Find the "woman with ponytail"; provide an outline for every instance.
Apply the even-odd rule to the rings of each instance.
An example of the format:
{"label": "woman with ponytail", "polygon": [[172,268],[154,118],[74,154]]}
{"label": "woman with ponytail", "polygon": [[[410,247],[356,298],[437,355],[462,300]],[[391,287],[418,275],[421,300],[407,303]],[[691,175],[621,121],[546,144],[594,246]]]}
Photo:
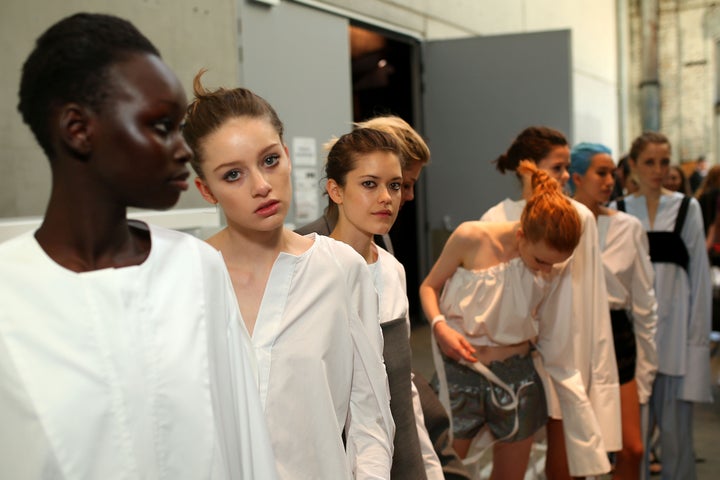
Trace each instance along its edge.
{"label": "woman with ponytail", "polygon": [[[586,394],[592,406],[606,451],[618,451],[622,448],[620,397],[618,378],[603,267],[598,244],[597,226],[593,214],[581,203],[571,200],[581,220],[582,232],[578,247],[569,261],[560,281],[568,284],[563,302],[571,304],[570,318],[573,330],[573,344],[566,354],[574,356],[575,365],[582,378]],[[496,167],[501,173],[514,172],[522,160],[529,160],[564,187],[569,178],[570,150],[567,140],[561,132],[545,126],[532,126],[522,131],[507,150],[496,161]],[[568,480],[573,477],[596,475],[591,464],[586,465],[579,458],[571,459],[569,452],[575,448],[565,445],[575,441],[563,427],[563,417],[567,414],[561,408],[549,380],[538,365],[547,389],[549,420],[547,426],[547,447],[545,471],[548,480]],[[506,199],[490,209],[480,218],[484,221],[513,221],[519,219],[530,193],[527,183],[523,183],[523,196],[518,200]]]}
{"label": "woman with ponytail", "polygon": [[382,360],[382,337],[378,321],[378,304],[372,278],[362,258],[348,245],[320,235],[301,236],[283,227],[291,197],[291,165],[288,149],[283,140],[283,125],[270,103],[245,88],[206,90],[200,80],[202,72],[194,80],[195,98],[188,109],[183,135],[195,154],[191,163],[197,174],[195,184],[206,201],[222,206],[228,226],[206,241],[223,255],[237,298],[241,317],[250,334],[257,359],[259,389],[280,480],[313,479],[352,480],[390,478],[394,425],[390,411],[386,374]]}
{"label": "woman with ponytail", "polygon": [[562,193],[557,183],[530,161],[519,163],[518,172],[526,179],[530,195],[518,221],[500,222],[465,221],[452,233],[435,265],[420,287],[421,302],[427,318],[432,319],[433,336],[442,353],[435,356],[442,394],[449,404],[453,421],[454,447],[461,456],[466,456],[473,440],[482,441],[481,434],[488,429],[493,439],[493,479],[523,479],[526,470],[534,433],[546,424],[548,415],[543,383],[536,370],[531,353],[534,344],[551,379],[566,420],[565,430],[577,441],[571,444],[570,457],[596,473],[607,472],[610,468],[596,422],[579,373],[573,364],[572,347],[571,308],[560,290],[569,286],[558,281],[582,234],[581,221],[576,209]]}

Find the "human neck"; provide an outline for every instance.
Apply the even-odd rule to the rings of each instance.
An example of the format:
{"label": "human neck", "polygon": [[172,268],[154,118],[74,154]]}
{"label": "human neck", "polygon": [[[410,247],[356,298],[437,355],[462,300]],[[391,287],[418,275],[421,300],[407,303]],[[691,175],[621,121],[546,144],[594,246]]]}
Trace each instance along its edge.
{"label": "human neck", "polygon": [[76,272],[91,271],[106,268],[117,268],[141,264],[149,254],[151,245],[149,236],[133,229],[127,223],[126,206],[104,201],[86,190],[73,188],[63,188],[64,184],[55,181],[42,224],[36,233],[35,238],[51,259],[64,267]]}
{"label": "human neck", "polygon": [[341,218],[333,231],[331,232],[330,237],[336,240],[341,241],[349,245],[365,259],[368,264],[376,262],[376,251],[373,247],[373,235],[368,233],[362,232],[348,222]]}
{"label": "human neck", "polygon": [[573,197],[573,199],[582,204],[586,206],[593,214],[596,218],[603,213],[603,209],[601,203],[590,197],[591,196],[586,195],[584,191],[578,190]]}
{"label": "human neck", "polygon": [[251,269],[255,266],[274,263],[280,253],[288,250],[288,242],[287,233],[283,226],[267,231],[261,231],[240,229],[231,224],[208,241],[222,252],[227,262],[246,265]]}

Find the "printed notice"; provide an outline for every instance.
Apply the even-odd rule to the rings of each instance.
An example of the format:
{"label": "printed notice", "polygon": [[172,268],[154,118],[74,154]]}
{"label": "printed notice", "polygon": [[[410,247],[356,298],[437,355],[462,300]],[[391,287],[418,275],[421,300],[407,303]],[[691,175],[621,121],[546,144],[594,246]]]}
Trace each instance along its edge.
{"label": "printed notice", "polygon": [[293,166],[294,187],[295,223],[299,226],[305,225],[320,216],[319,205],[319,178],[315,167],[299,166]]}
{"label": "printed notice", "polygon": [[291,159],[294,167],[300,167],[304,166],[311,167],[316,167],[318,163],[316,143],[315,138],[309,137],[293,137],[292,142],[292,152]]}

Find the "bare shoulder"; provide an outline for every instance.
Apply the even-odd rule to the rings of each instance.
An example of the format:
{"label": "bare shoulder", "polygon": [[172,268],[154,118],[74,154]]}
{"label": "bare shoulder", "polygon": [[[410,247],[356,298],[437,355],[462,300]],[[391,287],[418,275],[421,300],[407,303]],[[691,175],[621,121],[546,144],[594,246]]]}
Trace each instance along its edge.
{"label": "bare shoulder", "polygon": [[302,235],[288,229],[284,229],[284,234],[286,241],[287,252],[294,255],[300,255],[304,253],[312,247],[315,241],[315,235],[310,234],[306,235]]}
{"label": "bare shoulder", "polygon": [[452,234],[451,237],[455,242],[469,245],[472,244],[482,243],[487,238],[492,230],[493,224],[489,222],[477,221],[467,221],[459,225]]}

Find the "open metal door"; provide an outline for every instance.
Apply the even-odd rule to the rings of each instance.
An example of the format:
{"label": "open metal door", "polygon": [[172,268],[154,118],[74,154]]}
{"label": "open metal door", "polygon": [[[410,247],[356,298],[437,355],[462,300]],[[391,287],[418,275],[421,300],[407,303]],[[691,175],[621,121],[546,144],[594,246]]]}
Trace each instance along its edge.
{"label": "open metal door", "polygon": [[425,206],[428,248],[430,266],[438,254],[449,232],[463,221],[477,219],[490,207],[507,197],[516,198],[520,195],[519,184],[514,175],[501,175],[494,167],[493,160],[503,153],[521,130],[530,125],[548,125],[572,137],[572,79],[570,30],[468,38],[425,42],[423,56],[423,82],[424,132],[432,153],[432,160],[425,175]]}

